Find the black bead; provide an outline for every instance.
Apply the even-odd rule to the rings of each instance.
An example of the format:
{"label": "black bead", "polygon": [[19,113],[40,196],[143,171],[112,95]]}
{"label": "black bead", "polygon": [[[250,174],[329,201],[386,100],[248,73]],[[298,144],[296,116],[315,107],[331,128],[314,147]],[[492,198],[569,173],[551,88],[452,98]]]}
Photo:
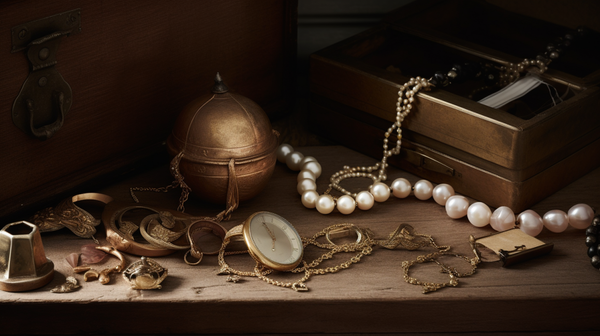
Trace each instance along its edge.
{"label": "black bead", "polygon": [[541,54],[539,55],[538,56],[537,54],[536,59],[541,61],[545,63],[546,61],[547,63],[547,57]]}
{"label": "black bead", "polygon": [[451,70],[454,70],[457,74],[457,76],[461,76],[464,75],[463,68],[464,67],[460,64],[455,64],[457,63],[453,64]]}
{"label": "black bead", "polygon": [[594,246],[590,246],[587,251],[588,257],[592,258],[592,257],[597,255],[598,252],[597,247],[595,244]]}
{"label": "black bead", "polygon": [[438,86],[445,86],[447,81],[447,77],[446,74],[440,71],[438,71],[434,73],[433,78],[439,85],[435,85]]}
{"label": "black bead", "polygon": [[571,43],[571,40],[569,39],[564,39],[562,42],[562,46],[566,48],[570,47]]}
{"label": "black bead", "polygon": [[571,33],[566,33],[564,36],[564,40],[568,40],[570,41],[574,40],[575,36]]}
{"label": "black bead", "polygon": [[592,222],[592,226],[599,227],[600,227],[600,215],[596,215],[598,216],[595,216]]}
{"label": "black bead", "polygon": [[596,236],[587,236],[585,242],[586,246],[590,247],[595,246],[596,246],[597,240]]}
{"label": "black bead", "polygon": [[553,43],[549,43],[546,48],[547,51],[550,52],[554,51],[556,49],[556,45]]}
{"label": "black bead", "polygon": [[593,256],[591,259],[592,266],[596,268],[596,269],[600,269],[600,256],[596,255],[597,256]]}
{"label": "black bead", "polygon": [[598,233],[598,227],[596,226],[592,226],[590,225],[586,230],[586,236],[596,236]]}
{"label": "black bead", "polygon": [[577,33],[579,37],[583,37],[587,35],[589,30],[588,29],[587,27],[583,26],[579,26],[577,29]]}

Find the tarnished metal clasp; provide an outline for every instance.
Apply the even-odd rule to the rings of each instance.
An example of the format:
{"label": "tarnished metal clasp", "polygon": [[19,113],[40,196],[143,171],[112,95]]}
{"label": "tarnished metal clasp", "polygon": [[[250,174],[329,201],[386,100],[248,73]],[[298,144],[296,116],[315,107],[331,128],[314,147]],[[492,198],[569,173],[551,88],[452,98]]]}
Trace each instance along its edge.
{"label": "tarnished metal clasp", "polygon": [[80,9],[70,11],[24,24],[12,28],[12,53],[25,50],[30,66],[30,72],[13,104],[12,113],[12,118],[15,125],[24,132],[42,140],[48,139],[63,125],[65,116],[72,104],[72,91],[69,85],[55,67],[57,63],[56,58],[61,37],[81,32]]}
{"label": "tarnished metal clasp", "polygon": [[301,292],[308,291],[308,287],[303,283],[293,283],[291,287],[294,291],[299,292]]}
{"label": "tarnished metal clasp", "polygon": [[501,249],[500,248],[499,253],[504,254],[509,254],[515,252],[521,251],[526,249],[526,245],[521,245],[519,246],[515,246],[514,245],[515,249],[507,251],[507,250]]}

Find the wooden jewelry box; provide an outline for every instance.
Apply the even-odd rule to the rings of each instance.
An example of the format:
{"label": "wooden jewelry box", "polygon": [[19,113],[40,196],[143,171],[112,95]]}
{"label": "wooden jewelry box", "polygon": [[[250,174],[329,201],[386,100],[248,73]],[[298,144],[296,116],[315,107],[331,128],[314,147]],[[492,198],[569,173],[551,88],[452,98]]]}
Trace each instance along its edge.
{"label": "wooden jewelry box", "polygon": [[[42,203],[52,204],[89,181],[114,173],[113,178],[139,165],[153,162],[148,158],[167,157],[165,142],[178,115],[187,103],[210,91],[217,71],[232,89],[256,102],[272,117],[285,112],[293,101],[294,69],[296,53],[296,21],[297,1],[264,0],[258,4],[241,1],[214,2],[182,1],[173,2],[117,1],[96,2],[61,0],[44,2],[28,1],[4,1],[0,3],[0,30],[2,34],[0,57],[3,72],[0,81],[0,217],[38,207]],[[58,86],[61,77],[66,82]]]}
{"label": "wooden jewelry box", "polygon": [[[500,109],[485,106],[470,98],[485,84],[474,80],[418,93],[411,114],[402,122],[403,136],[401,155],[390,157],[390,163],[436,183],[449,183],[458,192],[484,202],[492,207],[509,206],[515,211],[521,211],[560,189],[600,164],[600,90],[597,85],[600,81],[600,43],[595,31],[587,33],[589,39],[562,53],[540,77],[551,86],[544,85]],[[311,55],[310,86],[310,111],[313,129],[316,133],[333,139],[349,147],[379,159],[382,154],[383,134],[396,118],[397,89],[412,77],[430,77],[437,71],[447,72],[456,63],[486,63],[499,66],[509,63],[519,63],[525,58],[533,59],[545,51],[548,43],[572,30],[558,25],[507,11],[483,1],[469,0],[417,1],[392,13],[378,26]],[[556,90],[563,100],[550,98],[549,90]]]}

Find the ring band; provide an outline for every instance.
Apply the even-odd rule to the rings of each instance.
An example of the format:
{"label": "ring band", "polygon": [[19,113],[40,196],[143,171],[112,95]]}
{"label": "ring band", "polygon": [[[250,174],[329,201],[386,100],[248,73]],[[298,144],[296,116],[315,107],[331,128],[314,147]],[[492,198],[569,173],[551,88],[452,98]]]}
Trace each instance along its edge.
{"label": "ring band", "polygon": [[[187,228],[186,226],[180,231],[173,231],[168,229],[161,225],[156,220],[161,217],[160,213],[147,215],[141,222],[139,228],[141,234],[150,244],[172,250],[183,250],[189,248],[189,243],[185,245],[178,245],[170,242],[169,237],[173,240],[176,240],[184,234]],[[152,235],[153,232],[156,235]]]}
{"label": "ring band", "polygon": [[141,256],[155,257],[168,255],[176,251],[148,244],[136,242],[119,230],[116,224],[117,221],[120,221],[125,213],[131,210],[140,209],[151,211],[157,213],[158,211],[149,207],[138,205],[129,205],[129,206],[113,202],[107,205],[102,215],[104,224],[106,229],[106,240],[113,246],[119,250],[125,252]]}
{"label": "ring band", "polygon": [[[184,261],[189,265],[198,265],[201,261],[204,255],[214,255],[219,254],[220,248],[214,251],[206,252],[202,251],[198,243],[199,239],[207,234],[211,233],[218,237],[223,241],[227,234],[227,230],[220,224],[211,220],[205,219],[194,222],[188,227],[187,236],[190,246],[190,250],[188,250],[184,256]],[[189,261],[189,255],[198,260],[195,261]]]}
{"label": "ring band", "polygon": [[358,244],[362,242],[364,237],[361,230],[353,224],[346,224],[344,226],[332,229],[333,230],[328,230],[325,235],[326,239],[330,244],[335,245],[337,245],[336,244],[332,242],[332,236],[343,237],[348,236],[350,233],[350,229],[354,230],[357,236],[356,242],[354,243]]}

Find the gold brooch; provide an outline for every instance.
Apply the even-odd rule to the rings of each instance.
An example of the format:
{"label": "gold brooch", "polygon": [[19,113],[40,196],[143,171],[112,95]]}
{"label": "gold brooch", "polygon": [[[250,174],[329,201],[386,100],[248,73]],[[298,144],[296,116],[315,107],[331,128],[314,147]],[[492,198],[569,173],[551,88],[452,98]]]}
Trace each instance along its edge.
{"label": "gold brooch", "polygon": [[159,284],[168,276],[168,270],[152,259],[143,256],[140,261],[137,261],[129,265],[123,273],[123,277],[130,283],[132,289],[159,289],[163,286]]}

